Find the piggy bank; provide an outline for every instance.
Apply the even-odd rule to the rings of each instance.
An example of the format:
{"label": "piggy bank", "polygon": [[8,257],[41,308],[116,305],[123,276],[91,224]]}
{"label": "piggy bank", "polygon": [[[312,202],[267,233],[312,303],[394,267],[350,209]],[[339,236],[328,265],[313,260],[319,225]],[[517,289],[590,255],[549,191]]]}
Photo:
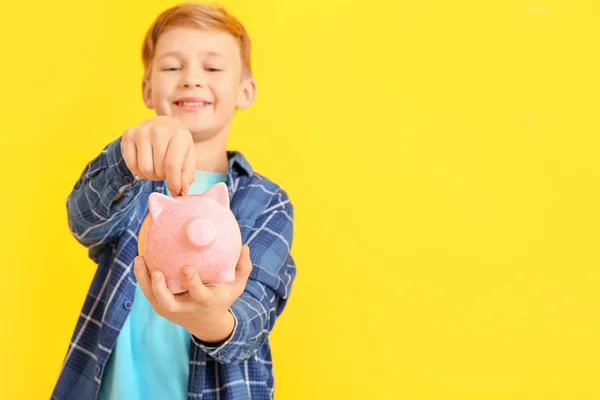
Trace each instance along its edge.
{"label": "piggy bank", "polygon": [[193,266],[204,284],[214,284],[232,282],[235,277],[235,269],[241,252],[242,242],[240,229],[236,219],[229,207],[229,197],[226,183],[219,182],[200,195],[190,195],[173,198],[157,192],[150,194],[148,201],[149,211],[140,228],[138,244],[138,252],[143,258],[150,272],[158,270],[164,274],[167,286],[173,294],[187,291],[181,270],[186,266]]}

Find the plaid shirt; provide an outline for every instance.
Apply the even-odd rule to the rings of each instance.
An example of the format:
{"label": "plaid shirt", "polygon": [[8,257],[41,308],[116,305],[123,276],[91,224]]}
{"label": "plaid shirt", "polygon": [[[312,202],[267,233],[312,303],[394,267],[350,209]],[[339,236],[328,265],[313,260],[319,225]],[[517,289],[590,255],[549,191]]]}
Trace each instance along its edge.
{"label": "plaid shirt", "polygon": [[[290,253],[293,233],[293,207],[285,192],[274,183],[254,172],[240,152],[228,152],[229,162],[227,173],[231,209],[238,221],[244,244],[249,244],[253,268],[244,292],[230,308],[235,320],[235,327],[230,339],[217,347],[207,346],[192,335],[189,368],[188,399],[233,399],[272,399],[274,391],[274,376],[268,335],[286,305],[296,273],[295,264]],[[89,256],[98,266],[69,346],[68,351],[52,396],[53,400],[79,400],[96,399],[106,363],[116,342],[117,337],[131,309],[137,282],[132,268],[133,260],[137,253],[138,232],[148,210],[147,200],[150,193],[163,191],[165,183],[135,179],[126,166],[121,151],[119,138],[105,147],[100,155],[88,164],[67,200],[68,222],[74,237],[88,249]],[[113,201],[123,190],[125,196],[117,202]]]}

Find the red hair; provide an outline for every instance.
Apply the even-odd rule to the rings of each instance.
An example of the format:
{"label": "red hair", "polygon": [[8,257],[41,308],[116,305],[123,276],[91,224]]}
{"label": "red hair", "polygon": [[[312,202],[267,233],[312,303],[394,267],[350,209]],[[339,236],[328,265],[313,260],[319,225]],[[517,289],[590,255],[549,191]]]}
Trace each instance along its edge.
{"label": "red hair", "polygon": [[206,30],[226,32],[230,34],[235,38],[239,45],[243,69],[244,73],[251,76],[251,44],[249,36],[246,30],[240,21],[235,17],[229,14],[223,5],[216,4],[208,4],[190,2],[177,5],[162,12],[152,24],[148,30],[144,39],[142,50],[142,59],[145,71],[147,72],[153,60],[156,45],[160,35],[170,28],[177,27],[191,27]]}

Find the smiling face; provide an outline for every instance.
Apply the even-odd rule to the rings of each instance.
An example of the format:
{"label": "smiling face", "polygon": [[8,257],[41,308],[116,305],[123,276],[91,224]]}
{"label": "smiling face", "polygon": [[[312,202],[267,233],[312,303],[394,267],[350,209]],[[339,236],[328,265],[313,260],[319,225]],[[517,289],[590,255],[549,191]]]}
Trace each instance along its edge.
{"label": "smiling face", "polygon": [[192,133],[195,143],[218,136],[227,134],[236,110],[248,108],[254,100],[256,89],[255,82],[243,66],[239,45],[230,33],[187,27],[175,27],[163,32],[157,42],[153,58],[143,84],[143,95],[146,106],[155,110],[157,115],[166,115],[176,118],[184,123]]}

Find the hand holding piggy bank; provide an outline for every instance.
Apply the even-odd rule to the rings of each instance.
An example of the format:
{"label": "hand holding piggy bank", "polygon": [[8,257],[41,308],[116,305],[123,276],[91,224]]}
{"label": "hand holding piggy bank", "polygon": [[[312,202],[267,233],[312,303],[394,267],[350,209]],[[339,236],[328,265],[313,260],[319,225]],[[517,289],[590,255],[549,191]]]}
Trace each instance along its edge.
{"label": "hand holding piggy bank", "polygon": [[196,269],[203,284],[227,283],[234,281],[236,265],[239,259],[242,247],[241,233],[236,219],[229,207],[229,197],[226,183],[219,182],[200,195],[191,195],[174,198],[154,192],[148,198],[149,212],[140,229],[138,245],[139,255],[143,257],[149,271],[158,270],[164,274],[167,286],[174,295],[187,290],[183,284],[182,267],[191,266]]}

